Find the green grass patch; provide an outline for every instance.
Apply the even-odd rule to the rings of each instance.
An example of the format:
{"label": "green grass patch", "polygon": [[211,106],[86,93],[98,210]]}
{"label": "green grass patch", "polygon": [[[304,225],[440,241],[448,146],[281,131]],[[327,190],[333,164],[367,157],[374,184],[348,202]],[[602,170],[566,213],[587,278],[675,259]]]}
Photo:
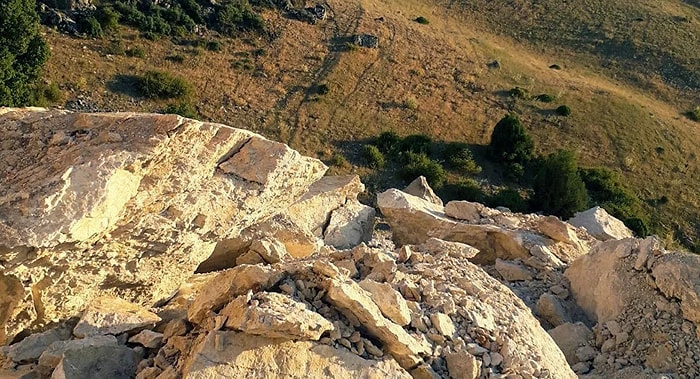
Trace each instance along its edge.
{"label": "green grass patch", "polygon": [[154,99],[157,98],[163,99],[180,98],[188,96],[191,93],[192,89],[191,85],[182,78],[171,74],[167,72],[157,71],[148,71],[142,76],[138,78],[138,88],[145,97]]}

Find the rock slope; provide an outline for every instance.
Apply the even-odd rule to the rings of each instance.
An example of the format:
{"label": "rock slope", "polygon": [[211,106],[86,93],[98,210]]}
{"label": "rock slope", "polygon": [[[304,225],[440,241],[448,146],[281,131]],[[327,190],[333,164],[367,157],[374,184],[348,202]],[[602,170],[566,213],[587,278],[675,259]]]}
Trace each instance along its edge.
{"label": "rock slope", "polygon": [[0,109],[0,128],[6,136],[0,156],[9,163],[0,171],[0,324],[5,347],[0,348],[0,378],[281,378],[576,378],[693,378],[700,375],[700,272],[698,256],[664,250],[657,238],[635,239],[615,219],[595,208],[581,228],[548,216],[516,214],[461,200],[444,205],[421,179],[403,191],[392,189],[380,194],[376,202],[392,231],[373,231],[374,210],[356,201],[364,187],[357,177],[321,177],[326,167],[281,145],[245,131],[170,116],[134,114],[80,114],[32,109]]}

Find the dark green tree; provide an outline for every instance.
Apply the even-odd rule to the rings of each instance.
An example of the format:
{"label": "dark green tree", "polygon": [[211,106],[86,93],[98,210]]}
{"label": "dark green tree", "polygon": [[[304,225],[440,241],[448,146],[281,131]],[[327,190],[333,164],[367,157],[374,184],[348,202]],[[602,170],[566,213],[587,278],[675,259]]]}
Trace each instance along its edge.
{"label": "dark green tree", "polygon": [[518,163],[522,164],[530,160],[534,151],[534,144],[531,138],[526,131],[519,119],[514,114],[509,114],[499,121],[492,132],[489,148],[490,153],[494,159],[507,163]]}
{"label": "dark green tree", "polygon": [[39,33],[39,20],[35,8],[35,0],[5,0],[0,2],[0,106],[19,106],[28,105],[32,102],[35,82],[38,78],[42,68],[49,56],[49,49]]}
{"label": "dark green tree", "polygon": [[579,175],[576,158],[571,151],[559,151],[546,157],[543,161],[535,177],[533,188],[534,192],[533,201],[535,208],[549,214],[557,215],[565,219],[571,217],[576,212],[583,210],[587,206],[588,196],[584,183]]}

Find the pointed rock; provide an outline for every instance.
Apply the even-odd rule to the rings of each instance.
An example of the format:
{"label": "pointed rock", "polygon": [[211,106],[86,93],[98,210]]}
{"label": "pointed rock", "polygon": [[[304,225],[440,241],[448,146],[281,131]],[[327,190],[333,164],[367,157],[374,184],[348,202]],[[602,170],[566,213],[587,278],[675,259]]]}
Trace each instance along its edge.
{"label": "pointed rock", "polygon": [[411,321],[411,313],[406,301],[389,283],[379,283],[372,280],[366,279],[358,283],[361,288],[369,292],[372,300],[380,309],[383,315],[399,325],[404,326],[408,325]]}
{"label": "pointed rock", "polygon": [[443,203],[441,199],[435,194],[433,190],[429,185],[426,178],[423,176],[419,176],[402,191],[442,207]]}
{"label": "pointed rock", "polygon": [[603,241],[613,239],[618,240],[633,237],[631,230],[625,226],[623,222],[608,214],[603,208],[597,206],[583,212],[576,213],[573,218],[569,219],[568,223],[574,226],[584,228],[593,236]]}

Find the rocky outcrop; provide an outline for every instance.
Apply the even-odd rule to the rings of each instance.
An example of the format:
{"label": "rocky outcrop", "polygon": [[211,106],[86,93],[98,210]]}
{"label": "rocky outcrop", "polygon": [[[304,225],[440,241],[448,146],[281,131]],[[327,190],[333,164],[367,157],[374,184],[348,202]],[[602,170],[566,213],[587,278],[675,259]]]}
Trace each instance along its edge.
{"label": "rocky outcrop", "polygon": [[238,235],[244,229],[286,209],[303,195],[311,184],[323,175],[325,168],[320,161],[304,157],[282,144],[270,141],[250,132],[169,115],[121,114],[76,114],[64,111],[5,109],[0,110],[0,132],[3,136],[0,200],[0,251],[3,261],[0,283],[0,296],[5,306],[0,314],[0,341],[10,340],[23,329],[52,319],[69,317],[78,313],[98,294],[110,294],[143,304],[150,304],[165,297],[180,285],[213,251],[217,241]]}
{"label": "rocky outcrop", "polygon": [[[518,214],[460,200],[444,206],[394,189],[379,195],[378,203],[391,228],[370,235],[374,211],[356,201],[363,188],[357,177],[319,178],[323,165],[251,133],[171,116],[122,114],[80,115],[60,111],[0,110],[0,125],[8,136],[1,155],[11,164],[0,171],[11,190],[0,188],[0,320],[7,345],[0,348],[0,377],[79,378],[107,377],[146,378],[276,377],[459,378],[652,378],[661,375],[684,378],[700,376],[699,260],[693,255],[665,250],[657,238],[598,241],[587,232],[554,217]],[[16,153],[25,144],[36,155]],[[424,183],[421,196],[432,191]]]}

